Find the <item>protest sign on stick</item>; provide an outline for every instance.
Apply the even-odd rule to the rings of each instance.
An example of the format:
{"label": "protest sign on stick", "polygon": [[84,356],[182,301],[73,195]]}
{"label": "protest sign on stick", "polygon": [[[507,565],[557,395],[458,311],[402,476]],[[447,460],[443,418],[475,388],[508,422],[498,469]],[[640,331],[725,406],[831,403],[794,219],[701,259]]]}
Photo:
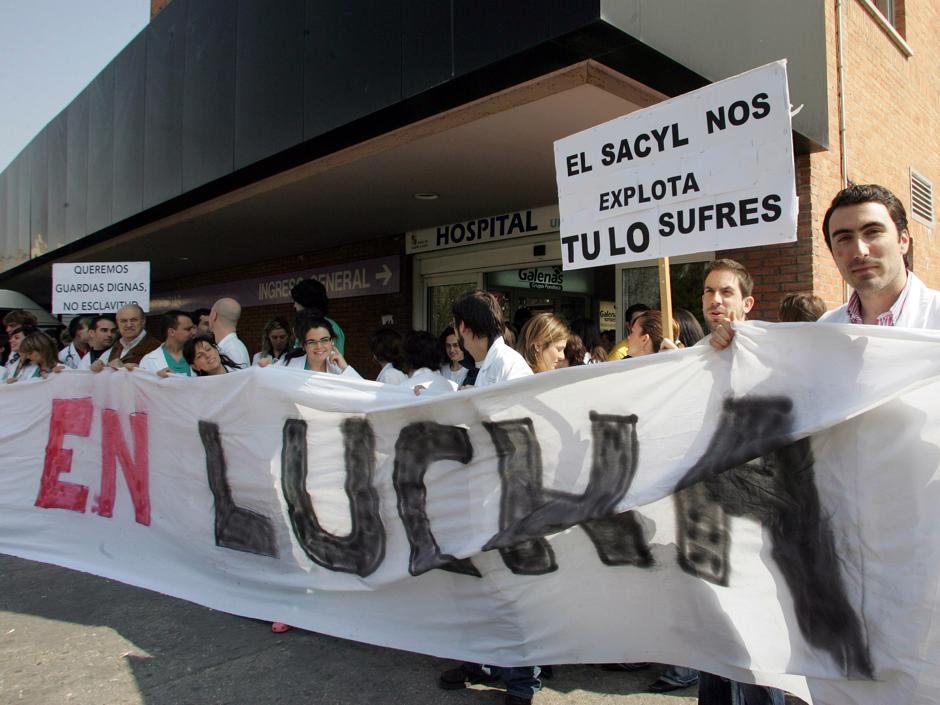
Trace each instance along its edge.
{"label": "protest sign on stick", "polygon": [[790,242],[796,239],[797,202],[788,91],[785,61],[778,61],[621,117],[554,142],[559,202],[562,261],[565,270],[736,248]]}
{"label": "protest sign on stick", "polygon": [[660,295],[660,303],[662,319],[662,329],[664,338],[679,338],[672,335],[672,301],[669,262],[669,257],[664,257],[659,259],[658,268],[659,273]]}

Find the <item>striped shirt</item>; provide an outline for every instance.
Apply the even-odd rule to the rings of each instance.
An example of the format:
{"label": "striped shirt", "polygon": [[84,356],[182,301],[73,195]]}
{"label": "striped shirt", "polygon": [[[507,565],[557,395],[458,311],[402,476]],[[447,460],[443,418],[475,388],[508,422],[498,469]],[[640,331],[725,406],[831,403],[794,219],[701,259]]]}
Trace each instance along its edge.
{"label": "striped shirt", "polygon": [[[908,295],[911,285],[912,279],[909,275],[904,288],[889,310],[879,315],[876,320],[876,325],[883,326],[894,326],[902,311]],[[846,312],[850,323],[857,324],[863,324],[864,322],[862,314],[860,298],[857,292],[853,292],[848,303]]]}

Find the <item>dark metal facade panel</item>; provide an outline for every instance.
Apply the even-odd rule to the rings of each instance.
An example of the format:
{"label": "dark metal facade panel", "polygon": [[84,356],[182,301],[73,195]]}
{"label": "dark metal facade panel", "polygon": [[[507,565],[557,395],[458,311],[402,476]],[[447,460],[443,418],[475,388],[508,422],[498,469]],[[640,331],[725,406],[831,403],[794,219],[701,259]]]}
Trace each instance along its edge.
{"label": "dark metal facade panel", "polygon": [[[283,0],[274,4],[259,0],[173,0],[22,153],[19,167],[5,171],[0,240],[6,243],[0,256],[14,259],[32,250],[38,253],[66,245],[284,151],[304,147],[303,143],[448,83],[458,76],[538,45],[551,36],[597,20],[598,0],[375,0]],[[355,134],[339,132],[336,144],[355,139]],[[367,131],[381,128],[382,118]]]}
{"label": "dark metal facade panel", "polygon": [[235,168],[243,167],[303,141],[303,65],[305,0],[279,0],[275,4],[264,0],[239,0],[237,8],[235,123]]}
{"label": "dark metal facade panel", "polygon": [[0,261],[4,267],[11,267],[26,261],[29,255],[30,209],[31,181],[30,172],[31,158],[27,149],[15,158],[3,173],[6,180],[6,198],[3,218],[0,225],[4,229],[3,250],[0,254]]}
{"label": "dark metal facade panel", "polygon": [[48,251],[48,151],[47,147],[48,133],[45,129],[32,140],[27,148],[30,159],[30,201],[29,240],[28,249],[31,256]]}
{"label": "dark metal facade panel", "polygon": [[113,131],[114,113],[114,68],[112,64],[96,77],[88,87],[88,122],[89,128],[88,149],[87,202],[87,232],[94,232],[112,224],[112,196],[114,153]]}
{"label": "dark metal facade panel", "polygon": [[115,75],[114,96],[114,164],[113,206],[112,217],[115,222],[141,212],[143,203],[145,83],[146,79],[146,33],[142,32],[122,50],[113,63]]}
{"label": "dark metal facade panel", "polygon": [[460,75],[515,54],[551,36],[551,13],[542,0],[518,0],[512,3],[501,0],[454,0],[454,54],[455,74]]}
{"label": "dark metal facade panel", "polygon": [[185,26],[188,2],[176,0],[166,6],[147,28],[147,56],[144,134],[143,204],[145,208],[161,203],[182,193],[182,155],[183,81],[185,61]]}
{"label": "dark metal facade panel", "polygon": [[348,0],[344,2],[329,0],[306,0],[306,40],[304,56],[304,137],[309,139],[399,101],[402,93],[401,71],[402,59],[402,3],[385,0]]}
{"label": "dark metal facade panel", "polygon": [[549,29],[552,37],[554,37],[577,30],[596,21],[600,16],[601,0],[550,0],[550,25]]}
{"label": "dark metal facade panel", "polygon": [[188,2],[185,39],[185,60],[183,98],[183,122],[182,175],[184,192],[232,172],[234,162],[235,32],[237,4],[227,0],[199,0]]}
{"label": "dark metal facade panel", "polygon": [[86,235],[87,215],[88,149],[89,132],[88,115],[89,97],[86,89],[66,108],[67,134],[66,179],[66,216],[65,239],[67,243]]}
{"label": "dark metal facade panel", "polygon": [[66,244],[66,218],[67,164],[67,114],[64,110],[50,122],[46,128],[47,170],[47,217],[45,239],[47,248],[51,250]]}
{"label": "dark metal facade panel", "polygon": [[8,184],[10,177],[10,173],[9,168],[0,172],[0,269],[4,269],[13,265],[9,257],[8,253],[12,251],[13,228],[11,223],[12,215],[10,211],[11,199]]}
{"label": "dark metal facade panel", "polygon": [[413,0],[402,5],[402,97],[410,97],[453,78],[452,2],[439,0]]}

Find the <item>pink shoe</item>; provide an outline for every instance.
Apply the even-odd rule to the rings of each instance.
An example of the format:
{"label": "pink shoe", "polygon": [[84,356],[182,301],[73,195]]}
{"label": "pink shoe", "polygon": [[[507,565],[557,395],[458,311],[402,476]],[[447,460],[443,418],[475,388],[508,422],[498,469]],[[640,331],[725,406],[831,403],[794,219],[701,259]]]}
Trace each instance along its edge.
{"label": "pink shoe", "polygon": [[278,622],[274,622],[271,626],[272,632],[277,633],[282,633],[287,631],[293,628],[289,625],[284,623]]}

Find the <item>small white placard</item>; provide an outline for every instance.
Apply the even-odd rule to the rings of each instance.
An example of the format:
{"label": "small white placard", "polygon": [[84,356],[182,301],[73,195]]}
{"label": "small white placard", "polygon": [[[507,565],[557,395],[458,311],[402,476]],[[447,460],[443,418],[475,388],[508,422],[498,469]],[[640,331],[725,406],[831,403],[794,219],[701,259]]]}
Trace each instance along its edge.
{"label": "small white placard", "polygon": [[150,262],[84,262],[80,263],[53,263],[52,292],[52,314],[82,315],[106,313],[113,313],[125,305],[136,303],[146,312],[150,309]]}

